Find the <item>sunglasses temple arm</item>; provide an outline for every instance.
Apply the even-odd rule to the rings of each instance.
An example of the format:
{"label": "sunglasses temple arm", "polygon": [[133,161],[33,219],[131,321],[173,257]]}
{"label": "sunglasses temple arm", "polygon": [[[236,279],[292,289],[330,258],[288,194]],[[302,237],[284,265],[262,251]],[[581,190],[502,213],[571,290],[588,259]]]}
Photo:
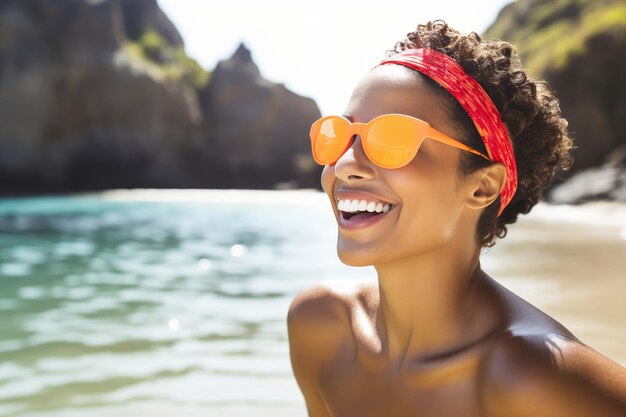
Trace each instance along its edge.
{"label": "sunglasses temple arm", "polygon": [[426,136],[443,143],[457,148],[463,150],[468,151],[475,154],[480,156],[489,161],[493,161],[489,157],[463,143],[458,141],[443,134],[435,130],[428,126],[430,131]]}
{"label": "sunglasses temple arm", "polygon": [[475,150],[471,148],[467,148],[468,151],[480,156],[489,161],[491,161],[491,159],[487,156],[478,151]]}

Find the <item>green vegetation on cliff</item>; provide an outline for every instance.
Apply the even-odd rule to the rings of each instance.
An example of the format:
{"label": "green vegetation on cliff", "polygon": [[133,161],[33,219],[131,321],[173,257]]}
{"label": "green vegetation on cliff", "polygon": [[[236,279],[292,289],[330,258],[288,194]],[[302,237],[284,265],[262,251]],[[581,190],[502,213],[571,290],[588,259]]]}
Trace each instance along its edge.
{"label": "green vegetation on cliff", "polygon": [[626,145],[626,117],[624,71],[626,67],[626,0],[518,0],[503,8],[495,21],[483,35],[483,39],[496,38],[505,40],[514,44],[525,68],[533,78],[547,81],[551,89],[556,91],[563,117],[567,120],[570,136],[575,140],[574,161],[570,174],[583,173],[584,181],[572,179],[571,185],[557,198],[562,202],[583,201],[596,198],[615,198],[623,192],[620,186],[626,167],[621,156]]}
{"label": "green vegetation on cliff", "polygon": [[483,36],[488,39],[492,37],[507,40],[516,46],[524,64],[535,76],[539,76],[550,70],[561,71],[573,57],[583,55],[587,52],[588,40],[599,35],[608,35],[615,38],[619,43],[626,41],[626,2],[622,0],[519,0],[504,7],[495,22],[487,30]]}
{"label": "green vegetation on cliff", "polygon": [[139,58],[146,63],[157,67],[161,71],[165,78],[179,80],[189,83],[197,89],[200,89],[208,83],[210,73],[200,66],[198,62],[187,55],[183,47],[173,46],[157,32],[153,30],[147,30],[135,41],[130,41],[127,46],[130,53],[134,56]]}

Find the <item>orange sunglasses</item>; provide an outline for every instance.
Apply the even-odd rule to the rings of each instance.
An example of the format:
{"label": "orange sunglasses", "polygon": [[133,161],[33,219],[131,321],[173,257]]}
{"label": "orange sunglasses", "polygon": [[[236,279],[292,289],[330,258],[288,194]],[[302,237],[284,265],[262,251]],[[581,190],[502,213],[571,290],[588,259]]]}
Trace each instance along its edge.
{"label": "orange sunglasses", "polygon": [[375,164],[383,168],[392,169],[400,168],[408,164],[414,157],[425,139],[430,138],[439,142],[462,150],[471,152],[491,161],[489,157],[433,128],[426,122],[414,117],[402,114],[383,114],[366,123],[351,122],[343,116],[337,116],[333,115],[320,118],[311,125],[310,136],[314,160],[321,165],[333,165],[351,145],[351,139],[355,134],[361,137],[363,148],[368,158]]}

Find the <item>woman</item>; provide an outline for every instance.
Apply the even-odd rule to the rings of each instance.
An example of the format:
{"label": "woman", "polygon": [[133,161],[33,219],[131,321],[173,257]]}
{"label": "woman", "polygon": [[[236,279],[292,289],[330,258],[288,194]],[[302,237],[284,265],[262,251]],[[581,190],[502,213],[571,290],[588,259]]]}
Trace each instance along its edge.
{"label": "woman", "polygon": [[456,417],[465,416],[626,416],[626,369],[582,343],[561,324],[505,288],[480,269],[480,248],[492,246],[494,238],[506,236],[506,225],[515,222],[519,213],[529,213],[557,172],[570,167],[572,145],[555,96],[546,84],[527,77],[510,43],[493,40],[485,42],[476,34],[462,35],[439,20],[419,26],[362,79],[353,92],[343,116],[328,116],[314,123],[311,129],[312,151],[317,162],[324,165],[321,183],[331,202],[339,226],[337,250],[342,263],[353,266],[374,265],[378,278],[377,286],[364,285],[347,293],[321,284],[297,294],[287,314],[292,367],[311,417],[426,416]]}

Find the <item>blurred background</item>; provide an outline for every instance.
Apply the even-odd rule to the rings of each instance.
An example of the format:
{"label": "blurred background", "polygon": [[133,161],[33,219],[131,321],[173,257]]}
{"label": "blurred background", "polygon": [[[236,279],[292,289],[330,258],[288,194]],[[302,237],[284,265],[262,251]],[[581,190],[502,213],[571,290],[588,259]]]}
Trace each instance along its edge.
{"label": "blurred background", "polygon": [[319,186],[321,170],[310,158],[309,126],[319,115],[342,112],[357,81],[417,24],[440,17],[459,30],[512,41],[533,76],[547,79],[556,91],[576,142],[575,165],[546,191],[543,202],[509,228],[509,235],[481,255],[483,270],[567,326],[584,342],[621,364],[626,366],[626,272],[626,4],[621,0],[495,0],[470,3],[459,0],[424,2],[391,0],[378,7],[322,0],[302,5],[236,0],[223,4],[199,0],[0,0],[0,416],[258,416],[306,416],[304,401],[291,371],[286,326],[287,307],[297,292],[320,281],[351,283],[377,279],[373,268],[351,268],[340,263],[336,255],[337,226],[327,198]]}

